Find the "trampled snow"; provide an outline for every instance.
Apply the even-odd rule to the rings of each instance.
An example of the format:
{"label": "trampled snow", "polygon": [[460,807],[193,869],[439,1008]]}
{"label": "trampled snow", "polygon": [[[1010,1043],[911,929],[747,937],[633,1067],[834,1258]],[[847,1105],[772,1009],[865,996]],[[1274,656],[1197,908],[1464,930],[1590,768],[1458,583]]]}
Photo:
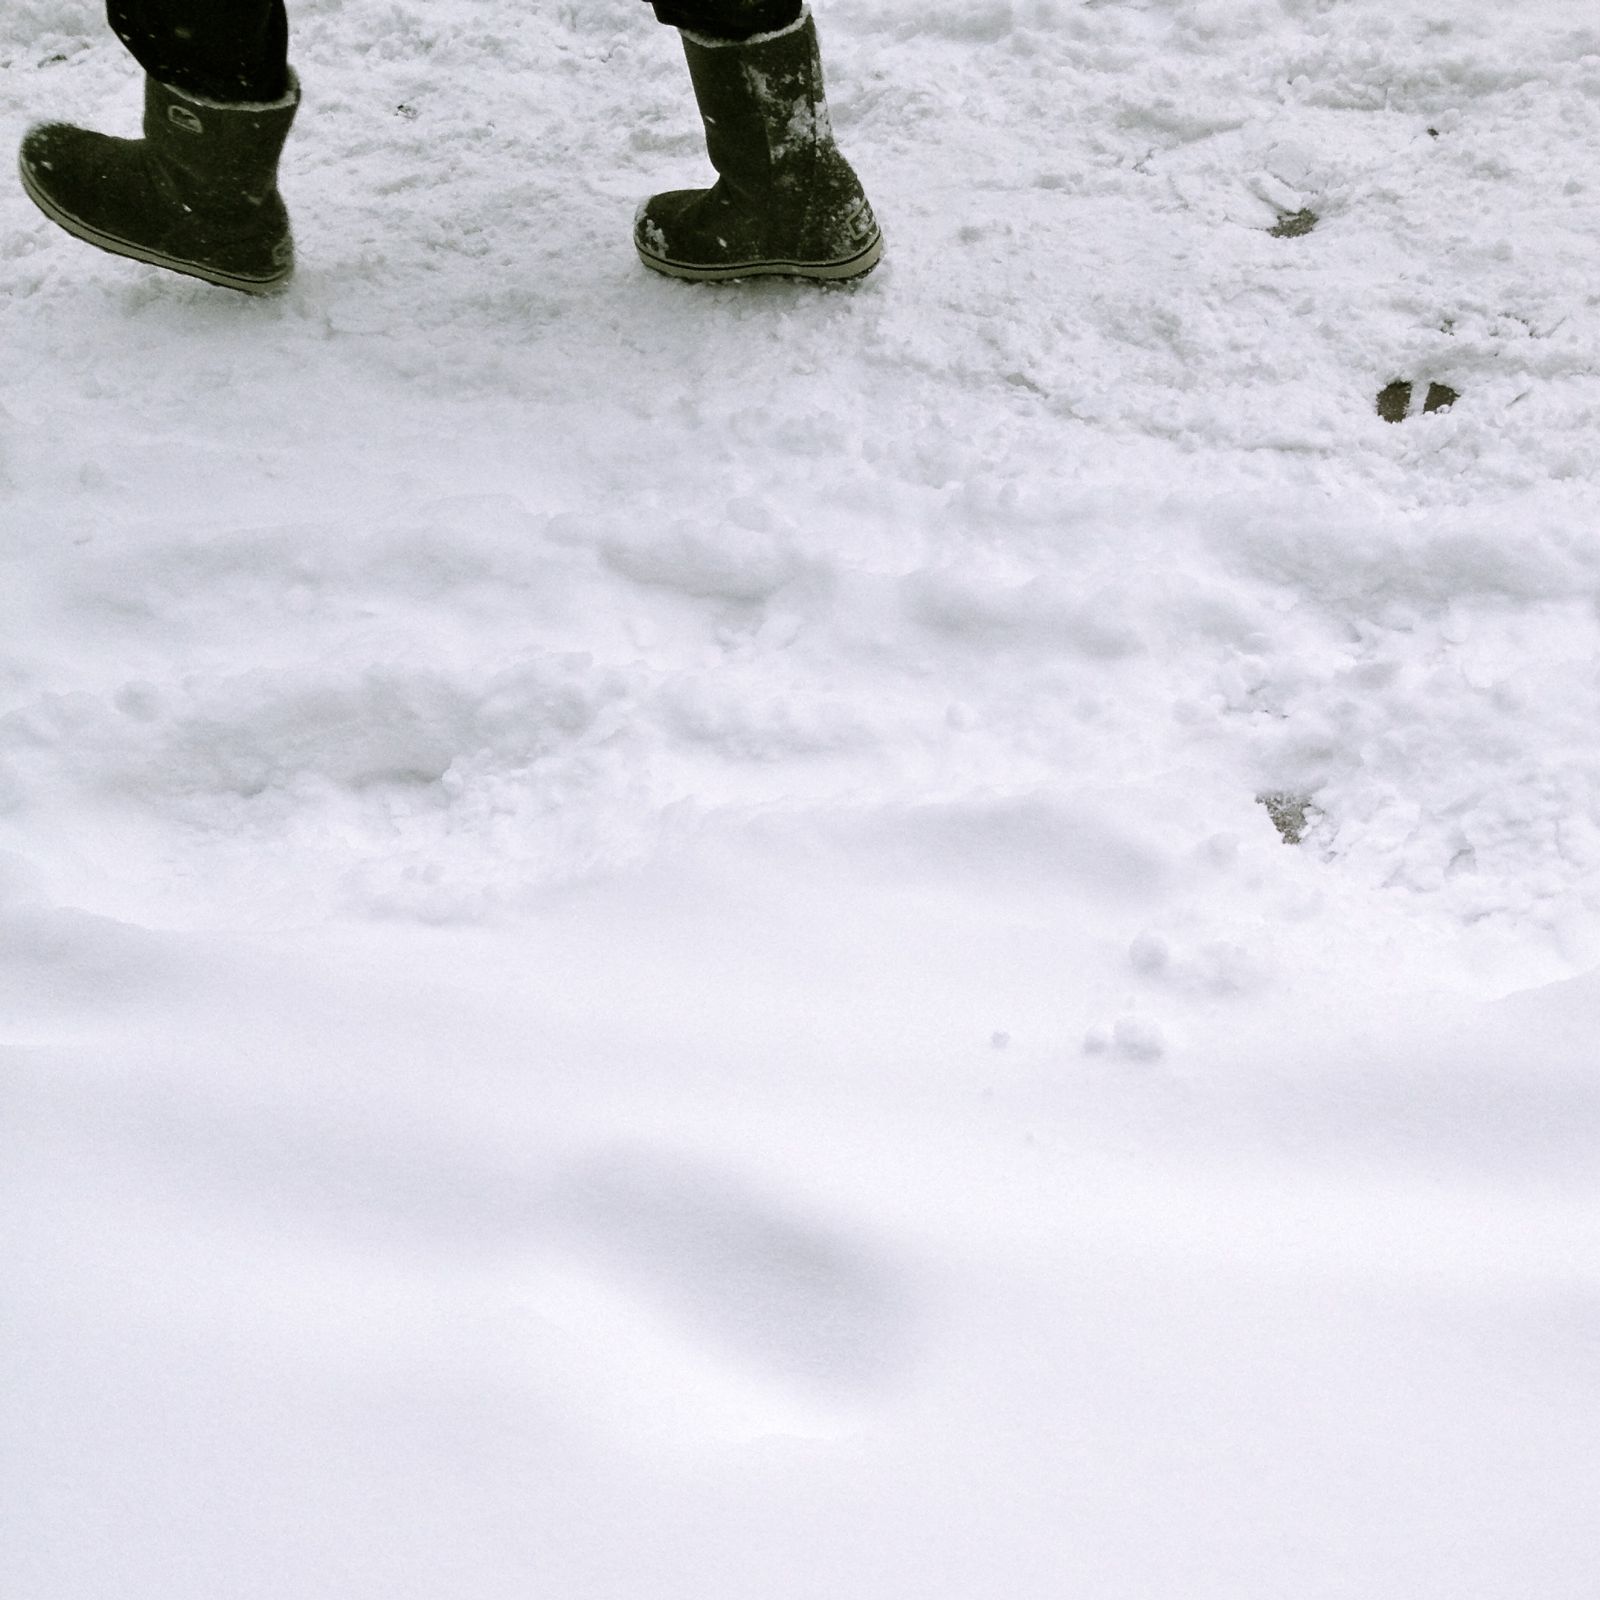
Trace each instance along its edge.
{"label": "trampled snow", "polygon": [[[299,3],[292,8],[305,103],[283,171],[302,265],[286,296],[257,303],[94,253],[50,228],[15,187],[1,204],[0,1178],[6,1222],[0,1588],[9,1600],[483,1597],[1091,1600],[1591,1600],[1600,1581],[1600,1076],[1600,25],[1587,4],[1334,0],[833,0],[818,11],[835,126],[886,227],[886,264],[856,287],[680,285],[641,271],[627,241],[637,199],[705,176],[700,131],[675,41],[640,4]],[[47,116],[133,133],[139,81],[88,0],[15,0],[0,23],[9,134]],[[1375,396],[1410,383],[1410,415],[1384,421]]]}

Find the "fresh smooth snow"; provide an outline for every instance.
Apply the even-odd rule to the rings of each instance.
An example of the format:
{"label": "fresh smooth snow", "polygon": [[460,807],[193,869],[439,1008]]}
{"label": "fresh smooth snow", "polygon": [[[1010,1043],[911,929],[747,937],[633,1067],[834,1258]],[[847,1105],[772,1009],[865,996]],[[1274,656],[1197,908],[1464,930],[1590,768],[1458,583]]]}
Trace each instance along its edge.
{"label": "fresh smooth snow", "polygon": [[[256,302],[93,252],[47,225],[13,184],[0,204],[0,1208],[0,1593],[18,1600],[1594,1600],[1600,1580],[1600,175],[1600,19],[1580,0],[835,0],[818,11],[835,126],[886,227],[886,264],[857,286],[683,285],[642,271],[628,241],[635,203],[707,173],[681,55],[638,1],[293,0],[304,107],[282,171],[302,264],[288,294]],[[12,0],[0,22],[6,136],[47,117],[134,133],[140,85],[91,0]],[[1413,414],[1384,421],[1376,395],[1409,382]]]}

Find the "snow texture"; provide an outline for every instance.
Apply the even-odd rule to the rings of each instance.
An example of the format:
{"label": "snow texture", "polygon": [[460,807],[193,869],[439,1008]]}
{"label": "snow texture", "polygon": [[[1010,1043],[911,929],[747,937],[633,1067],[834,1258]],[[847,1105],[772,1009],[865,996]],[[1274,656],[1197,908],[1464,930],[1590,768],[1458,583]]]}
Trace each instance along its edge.
{"label": "snow texture", "polygon": [[[819,13],[834,128],[886,227],[886,263],[859,285],[684,285],[640,270],[628,238],[640,196],[706,179],[700,128],[676,42],[633,0],[538,5],[296,0],[294,57],[306,98],[282,171],[302,265],[286,295],[258,302],[95,253],[39,219],[15,185],[0,203],[0,1214],[5,1215],[0,1586],[8,1600],[526,1600],[1060,1600],[1592,1600],[1600,1579],[1600,1074],[1600,20],[1574,0],[839,0]],[[140,86],[92,0],[12,0],[0,21],[7,136],[44,117],[133,133]],[[1398,422],[1376,400],[1397,382],[1414,397]]]}

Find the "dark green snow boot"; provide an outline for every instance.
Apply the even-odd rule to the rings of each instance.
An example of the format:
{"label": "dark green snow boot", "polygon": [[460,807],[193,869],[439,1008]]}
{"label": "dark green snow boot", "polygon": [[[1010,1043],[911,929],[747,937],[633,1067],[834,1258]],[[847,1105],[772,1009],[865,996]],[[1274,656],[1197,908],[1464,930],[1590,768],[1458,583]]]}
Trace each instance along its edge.
{"label": "dark green snow boot", "polygon": [[299,103],[299,86],[291,73],[289,90],[281,101],[269,104],[227,104],[201,99],[147,78],[142,140],[119,139],[60,123],[31,128],[20,147],[20,176],[26,192],[46,215],[75,237],[108,251],[244,292],[263,293],[283,285],[294,268],[289,219],[275,183],[278,160]]}
{"label": "dark green snow boot", "polygon": [[858,178],[835,146],[826,104],[814,22],[807,13],[791,27],[741,43],[719,41],[686,31],[682,35],[692,83],[705,128],[708,154],[719,178],[710,190],[677,191],[656,195],[641,206],[635,224],[635,244],[645,266],[685,279],[714,280],[774,274],[837,281],[870,272],[882,255],[881,234]]}

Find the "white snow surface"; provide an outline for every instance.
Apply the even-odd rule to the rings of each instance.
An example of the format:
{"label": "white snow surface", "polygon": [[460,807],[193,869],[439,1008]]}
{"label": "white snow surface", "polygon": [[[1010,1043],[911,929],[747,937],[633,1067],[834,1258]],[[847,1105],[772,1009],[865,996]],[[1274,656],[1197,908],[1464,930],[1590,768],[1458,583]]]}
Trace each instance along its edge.
{"label": "white snow surface", "polygon": [[[1584,0],[836,0],[819,11],[834,124],[887,229],[886,264],[858,286],[684,285],[642,271],[627,237],[641,195],[705,180],[700,129],[675,41],[637,1],[295,0],[295,57],[306,100],[282,170],[302,263],[287,295],[257,302],[95,253],[46,224],[13,184],[0,202],[0,1283],[0,1591],[10,1600],[884,1600],[1594,1600],[1600,1576],[1600,15]],[[0,22],[6,136],[48,116],[133,133],[139,80],[89,0],[11,0]],[[1305,838],[1286,845],[1257,794],[1309,796]],[[1414,415],[1386,423],[1374,398],[1393,379],[1414,383]]]}

